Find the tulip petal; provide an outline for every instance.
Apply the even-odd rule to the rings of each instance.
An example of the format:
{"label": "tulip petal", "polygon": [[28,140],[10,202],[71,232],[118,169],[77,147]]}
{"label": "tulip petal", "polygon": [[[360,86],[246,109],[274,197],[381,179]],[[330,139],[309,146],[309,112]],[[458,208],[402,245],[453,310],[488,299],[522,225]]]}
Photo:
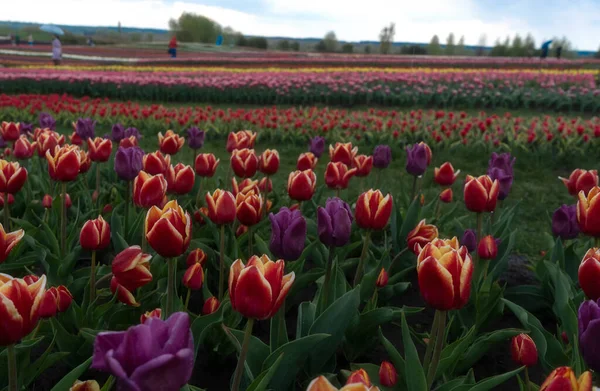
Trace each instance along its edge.
{"label": "tulip petal", "polygon": [[250,266],[242,270],[237,281],[235,289],[235,302],[236,310],[246,317],[262,320],[268,317],[271,311],[272,305],[272,292],[270,284],[256,266]]}
{"label": "tulip petal", "polygon": [[337,388],[336,388],[329,382],[327,378],[323,376],[320,376],[311,381],[311,382],[306,390],[307,391],[337,391]]}
{"label": "tulip petal", "polygon": [[94,345],[94,350],[93,361],[91,367],[103,371],[108,371],[108,365],[105,360],[106,355],[109,351],[117,349],[120,344],[121,344],[125,337],[125,332],[100,332],[96,337]]}
{"label": "tulip petal", "polygon": [[418,278],[420,290],[425,301],[432,307],[439,310],[448,310],[453,308],[455,295],[451,273],[433,257],[428,257],[418,265]]}
{"label": "tulip petal", "polygon": [[184,244],[184,239],[181,233],[175,228],[171,222],[164,218],[161,218],[146,235],[149,244],[158,254],[166,258],[172,258],[180,255],[185,251]]}
{"label": "tulip petal", "polygon": [[228,282],[230,299],[231,304],[233,309],[236,309],[235,294],[237,284],[241,271],[245,268],[243,263],[239,258],[231,265],[230,270]]}

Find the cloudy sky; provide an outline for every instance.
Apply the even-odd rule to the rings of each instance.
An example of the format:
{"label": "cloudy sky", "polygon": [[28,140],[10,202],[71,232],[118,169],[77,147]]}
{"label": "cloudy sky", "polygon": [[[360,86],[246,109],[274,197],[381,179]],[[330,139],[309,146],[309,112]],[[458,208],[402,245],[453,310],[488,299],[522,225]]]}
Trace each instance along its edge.
{"label": "cloudy sky", "polygon": [[113,26],[121,22],[123,26],[167,28],[169,18],[177,17],[184,11],[200,13],[245,34],[254,35],[300,37],[322,37],[327,31],[334,30],[339,40],[377,40],[379,32],[384,25],[390,22],[396,22],[396,41],[428,42],[435,33],[444,39],[451,31],[458,37],[464,35],[467,44],[476,44],[482,34],[486,35],[489,46],[499,37],[503,39],[508,35],[532,33],[538,45],[545,39],[555,36],[567,36],[579,50],[597,50],[600,45],[600,0],[233,0],[52,0],[38,0],[16,1],[2,0],[1,20],[80,25]]}

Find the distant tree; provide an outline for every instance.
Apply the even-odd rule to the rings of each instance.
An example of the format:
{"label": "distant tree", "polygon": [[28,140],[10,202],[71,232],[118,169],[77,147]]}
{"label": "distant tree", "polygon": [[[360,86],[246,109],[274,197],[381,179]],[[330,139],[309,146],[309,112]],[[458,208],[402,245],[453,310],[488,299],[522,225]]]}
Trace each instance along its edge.
{"label": "distant tree", "polygon": [[300,49],[300,45],[298,41],[293,41],[290,45],[290,49],[294,51],[299,51]]}
{"label": "distant tree", "polygon": [[400,54],[407,55],[425,55],[428,53],[426,48],[424,46],[420,45],[405,45],[400,48]]}
{"label": "distant tree", "polygon": [[337,50],[338,42],[335,32],[331,31],[325,35],[325,36],[323,40],[325,47],[325,51],[328,52],[334,52]]}
{"label": "distant tree", "polygon": [[598,59],[600,59],[600,46],[597,52],[594,57]]}
{"label": "distant tree", "polygon": [[320,40],[315,46],[315,50],[318,52],[325,52],[327,51],[327,47],[324,40]]}
{"label": "distant tree", "polygon": [[248,39],[248,46],[260,49],[267,49],[268,47],[268,42],[266,38],[264,37],[252,37]]}
{"label": "distant tree", "polygon": [[122,28],[120,20],[118,23],[118,33],[121,34],[122,32]]}
{"label": "distant tree", "polygon": [[564,36],[561,38],[554,37],[550,49],[554,53],[550,53],[549,56],[554,55],[558,47],[562,47],[562,53],[561,58],[572,58],[576,57],[575,49],[570,41]]}
{"label": "distant tree", "polygon": [[154,38],[154,34],[150,33],[147,33],[145,37],[145,41],[148,42],[153,42]]}
{"label": "distant tree", "polygon": [[507,56],[509,55],[510,43],[510,38],[508,35],[503,43],[503,47],[506,49],[506,53],[503,55]]}
{"label": "distant tree", "polygon": [[455,44],[454,40],[455,42],[454,34],[452,33],[451,32],[447,38],[446,43],[445,54],[448,55],[454,55],[456,50]]}
{"label": "distant tree", "polygon": [[176,20],[172,18],[169,22],[170,30],[176,34],[178,40],[185,42],[215,43],[218,36],[222,34],[222,27],[213,20],[201,15],[185,12]]}
{"label": "distant tree", "polygon": [[536,51],[535,40],[531,34],[532,33],[528,33],[524,41],[524,52],[526,56],[530,57],[536,54]]}
{"label": "distant tree", "polygon": [[139,33],[136,32],[129,34],[129,38],[130,42],[137,43],[142,41],[142,35]]}
{"label": "distant tree", "polygon": [[498,57],[502,57],[507,56],[508,52],[508,45],[505,41],[505,44],[501,43],[499,39],[497,39],[494,46],[490,52],[490,56]]}
{"label": "distant tree", "polygon": [[521,38],[517,33],[513,39],[509,52],[511,56],[516,57],[524,57],[525,55],[525,50],[522,39]]}
{"label": "distant tree", "polygon": [[382,54],[386,54],[390,53],[392,44],[393,44],[395,33],[395,23],[390,23],[390,25],[383,28],[381,31],[379,36],[380,40],[380,51]]}
{"label": "distant tree", "polygon": [[246,37],[242,34],[241,33],[237,33],[235,37],[235,45],[240,47],[244,47],[248,46],[248,42]]}
{"label": "distant tree", "polygon": [[233,45],[235,42],[236,33],[234,29],[232,27],[228,26],[224,28],[223,28],[222,32],[223,40],[222,44],[225,45]]}
{"label": "distant tree", "polygon": [[278,50],[284,51],[288,51],[290,48],[290,44],[288,40],[280,40],[282,41],[278,41],[276,46]]}
{"label": "distant tree", "polygon": [[343,43],[341,50],[344,53],[348,53],[346,54],[353,53],[354,48],[353,44],[349,43],[345,43],[344,45]]}
{"label": "distant tree", "polygon": [[442,53],[442,50],[440,44],[439,37],[436,35],[434,35],[431,40],[427,48],[427,52],[431,55],[438,55]]}
{"label": "distant tree", "polygon": [[372,50],[370,45],[366,45],[364,48],[364,53],[366,54],[370,54]]}
{"label": "distant tree", "polygon": [[487,46],[487,36],[484,34],[482,34],[479,39],[478,42],[477,46],[476,53],[477,56],[481,56],[484,54],[486,46]]}
{"label": "distant tree", "polygon": [[465,46],[465,37],[463,36],[461,36],[458,42],[456,49],[456,54],[462,56],[463,56],[467,54]]}

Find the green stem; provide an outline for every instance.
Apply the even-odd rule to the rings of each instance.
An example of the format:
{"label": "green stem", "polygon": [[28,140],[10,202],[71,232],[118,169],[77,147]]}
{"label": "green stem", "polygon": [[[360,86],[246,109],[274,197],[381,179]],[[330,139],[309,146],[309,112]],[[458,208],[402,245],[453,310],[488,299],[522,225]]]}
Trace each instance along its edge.
{"label": "green stem", "polygon": [[111,374],[107,380],[102,388],[102,390],[106,390],[107,391],[111,390],[113,385],[114,385],[115,379]]}
{"label": "green stem", "polygon": [[483,214],[482,213],[478,213],[477,216],[477,243],[481,242],[482,236],[483,216]]}
{"label": "green stem", "polygon": [[144,254],[147,250],[147,241],[145,229],[145,224],[142,224],[142,230],[141,247],[142,251]]}
{"label": "green stem", "polygon": [[394,269],[395,264],[406,251],[408,251],[408,247],[406,247],[398,253],[393,259],[390,264],[390,266],[388,270],[389,273],[392,273],[393,267]]}
{"label": "green stem", "polygon": [[66,214],[67,205],[66,207],[67,182],[62,182],[61,195],[61,253],[64,259],[66,252],[66,218],[67,212]]}
{"label": "green stem", "polygon": [[92,252],[91,264],[90,281],[90,303],[93,303],[95,299],[96,293],[96,252],[94,249]]}
{"label": "green stem", "polygon": [[436,313],[439,312],[437,326],[437,331],[434,350],[432,356],[431,364],[430,364],[427,375],[427,389],[430,389],[434,382],[444,343],[445,332],[446,316],[446,312],[444,311],[436,310]]}
{"label": "green stem", "polygon": [[364,264],[367,257],[369,244],[370,242],[370,238],[371,232],[367,230],[364,240],[363,247],[361,255],[354,279],[354,283],[353,286],[355,287],[361,282],[364,272]]}
{"label": "green stem", "polygon": [[14,345],[10,345],[7,347],[8,363],[8,376],[9,384],[8,391],[18,391],[18,382],[17,367],[15,347]]}
{"label": "green stem", "polygon": [[340,198],[340,188],[336,188],[336,197],[339,198]]}
{"label": "green stem", "polygon": [[270,180],[268,175],[264,178],[266,178],[265,183],[263,194],[263,205],[261,213],[261,220],[267,214],[268,204],[268,203],[269,184]]}
{"label": "green stem", "polygon": [[411,195],[411,199],[410,197],[411,202],[415,199],[417,186],[418,177],[417,176],[413,176],[413,183]]}
{"label": "green stem", "polygon": [[531,391],[531,384],[528,369],[528,367],[525,367],[525,390],[527,391]]}
{"label": "green stem", "polygon": [[96,192],[97,198],[96,203],[98,208],[99,208],[100,202],[100,192],[99,194],[100,188],[100,162],[96,162]]}
{"label": "green stem", "polygon": [[324,282],[322,288],[322,303],[321,310],[324,311],[328,307],[329,303],[330,282],[332,271],[332,266],[335,253],[334,247],[329,247],[329,254],[328,261],[326,266],[326,270]]}
{"label": "green stem", "polygon": [[431,330],[429,337],[429,342],[428,342],[424,358],[423,368],[425,373],[427,373],[431,360],[433,354],[433,350],[437,336],[439,319],[439,314],[436,310],[434,317]]}
{"label": "green stem", "polygon": [[239,359],[236,367],[234,375],[234,379],[232,387],[232,391],[239,391],[239,389],[244,371],[245,362],[249,346],[250,338],[252,335],[252,331],[254,319],[248,319],[241,348]]}
{"label": "green stem", "polygon": [[253,253],[253,245],[252,228],[250,225],[248,228],[248,251],[248,259],[250,259],[252,257]]}
{"label": "green stem", "polygon": [[167,295],[166,314],[165,319],[169,317],[173,313],[175,292],[175,282],[177,262],[177,258],[169,258],[167,262],[168,262],[168,272],[167,291]]}
{"label": "green stem", "polygon": [[199,208],[200,208],[202,199],[201,194],[202,196],[202,185],[203,177],[200,177],[198,190],[196,198],[196,207]]}
{"label": "green stem", "polygon": [[219,302],[222,302],[224,291],[225,269],[224,261],[225,241],[225,226],[221,224],[220,231],[220,252],[219,256],[220,260],[219,267],[219,292],[218,296]]}
{"label": "green stem", "polygon": [[129,216],[129,211],[131,200],[131,181],[127,181],[127,186],[125,200],[124,222],[123,229],[123,239],[124,237],[127,241],[128,226]]}
{"label": "green stem", "polygon": [[10,225],[9,227],[10,222],[9,218],[10,218],[9,206],[9,202],[8,201],[9,197],[8,193],[5,192],[3,195],[3,213],[4,221],[3,226],[4,224],[4,228],[8,233],[10,230]]}
{"label": "green stem", "polygon": [[184,307],[185,310],[187,311],[190,298],[191,294],[191,290],[192,289],[188,288],[186,297]]}

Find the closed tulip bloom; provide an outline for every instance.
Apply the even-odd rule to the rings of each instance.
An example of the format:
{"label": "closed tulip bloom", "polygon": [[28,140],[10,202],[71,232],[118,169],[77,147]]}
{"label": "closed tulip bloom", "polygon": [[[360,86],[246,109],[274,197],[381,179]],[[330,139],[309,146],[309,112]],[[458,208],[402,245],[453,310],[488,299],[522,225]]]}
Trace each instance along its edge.
{"label": "closed tulip bloom", "polygon": [[591,248],[585,254],[579,268],[578,273],[579,285],[589,299],[598,300],[600,297],[600,284],[598,284],[600,276],[600,248]]}
{"label": "closed tulip bloom", "polygon": [[374,148],[373,154],[373,165],[377,168],[381,169],[386,168],[390,165],[392,158],[392,154],[390,146],[386,145],[379,145]]}
{"label": "closed tulip bloom", "polygon": [[193,264],[187,268],[182,279],[182,284],[186,287],[192,290],[198,290],[202,288],[204,277],[204,273],[201,264]]}
{"label": "closed tulip bloom", "polygon": [[190,166],[179,163],[174,167],[172,166],[167,170],[166,177],[169,192],[182,195],[191,192],[194,186],[195,180],[195,175],[193,170]]}
{"label": "closed tulip bloom", "polygon": [[325,182],[328,187],[334,189],[345,189],[348,187],[349,181],[357,172],[356,168],[349,169],[344,163],[340,162],[329,162],[326,169],[325,176]]}
{"label": "closed tulip bloom", "polygon": [[589,236],[600,237],[600,187],[593,187],[586,196],[584,191],[579,192],[577,207],[577,217],[581,232]]}
{"label": "closed tulip bloom", "polygon": [[392,196],[389,194],[384,197],[382,193],[378,190],[370,189],[359,196],[356,204],[355,217],[358,226],[364,229],[382,230],[387,224],[391,215],[393,205]]}
{"label": "closed tulip bloom", "polygon": [[238,193],[236,197],[236,216],[239,222],[244,225],[250,227],[259,223],[261,219],[262,215],[263,200],[260,194],[252,192],[246,193]]}
{"label": "closed tulip bloom", "polygon": [[125,137],[125,129],[123,125],[119,123],[117,123],[112,126],[111,131],[111,137],[112,141],[119,142]]}
{"label": "closed tulip bloom", "polygon": [[1,125],[1,132],[2,138],[6,141],[14,141],[18,139],[21,135],[20,130],[20,123],[8,122],[3,121]]}
{"label": "closed tulip bloom", "polygon": [[593,386],[592,381],[592,375],[590,371],[583,372],[579,378],[577,379],[573,370],[569,367],[560,367],[551,372],[551,373],[542,384],[539,391],[592,391]]}
{"label": "closed tulip bloom", "polygon": [[311,199],[314,194],[316,186],[316,174],[311,170],[306,170],[302,171],[295,171],[290,173],[288,179],[288,184],[287,188],[289,197],[296,201],[306,201]]}
{"label": "closed tulip bloom", "polygon": [[444,311],[461,308],[468,302],[471,289],[471,281],[473,270],[473,263],[467,250],[464,246],[457,250],[448,245],[438,247],[432,243],[428,243],[421,251],[417,260],[417,269],[419,285],[422,296],[429,306],[437,310]]}
{"label": "closed tulip bloom", "polygon": [[260,192],[271,192],[273,189],[272,181],[271,180],[269,177],[264,177],[259,181],[258,186]]}
{"label": "closed tulip bloom", "polygon": [[32,158],[35,149],[33,145],[31,144],[26,136],[21,136],[15,142],[13,150],[13,154],[15,158],[20,160]]}
{"label": "closed tulip bloom", "polygon": [[138,147],[127,148],[119,147],[115,156],[114,169],[118,176],[123,180],[129,181],[134,179],[142,169],[142,163],[144,152]]}
{"label": "closed tulip bloom", "polygon": [[397,383],[398,379],[398,375],[396,370],[393,364],[388,361],[382,361],[379,372],[379,380],[381,385],[387,387],[394,387]]}
{"label": "closed tulip bloom", "polygon": [[464,196],[465,204],[468,210],[478,213],[495,211],[499,190],[499,185],[498,181],[492,181],[489,176],[484,175],[477,178],[467,175],[464,187]]}
{"label": "closed tulip bloom", "polygon": [[383,267],[380,272],[376,281],[376,285],[378,288],[382,288],[388,285],[389,276],[387,272]]}
{"label": "closed tulip bloom", "polygon": [[513,174],[509,173],[497,168],[493,168],[488,170],[488,174],[493,181],[497,180],[499,184],[499,190],[498,199],[503,200],[507,198],[509,194],[512,187],[513,179]]}
{"label": "closed tulip bloom", "polygon": [[355,175],[359,177],[365,177],[369,175],[372,169],[373,165],[373,157],[364,155],[355,156],[353,161],[353,165],[357,170]]}
{"label": "closed tulip bloom", "polygon": [[125,148],[125,149],[129,148],[138,147],[139,143],[137,138],[133,136],[129,136],[124,138],[120,140],[119,145],[120,148]]}
{"label": "closed tulip bloom", "polygon": [[[67,208],[67,209],[71,207],[72,206],[72,202],[69,194],[67,192],[66,196],[65,205]],[[61,195],[59,197],[62,201],[62,195]]]}
{"label": "closed tulip bloom", "polygon": [[240,224],[236,230],[235,232],[235,236],[238,238],[247,233],[249,229],[247,228],[249,227],[242,224]]}
{"label": "closed tulip bloom", "polygon": [[88,154],[83,150],[78,151],[79,155],[80,165],[79,173],[85,173],[90,169],[91,165],[91,160]]}
{"label": "closed tulip bloom", "polygon": [[140,323],[145,323],[148,319],[152,318],[156,318],[161,319],[162,317],[162,310],[161,308],[157,308],[151,311],[148,311],[141,315],[140,319]]}
{"label": "closed tulip bloom", "polygon": [[307,152],[299,155],[297,162],[296,168],[301,171],[308,170],[314,170],[318,162],[318,158],[311,152]]}
{"label": "closed tulip bloom", "polygon": [[97,335],[95,341],[92,368],[109,373],[117,379],[117,389],[122,390],[140,391],[151,390],[178,390],[188,383],[191,377],[194,365],[194,347],[193,338],[190,328],[190,320],[188,314],[183,312],[176,312],[165,321],[157,318],[151,318],[142,324],[130,327],[127,331],[115,332],[102,332]]}
{"label": "closed tulip bloom", "polygon": [[280,163],[279,152],[276,150],[266,149],[261,155],[259,159],[259,171],[266,175],[274,175],[278,171]]}
{"label": "closed tulip bloom", "polygon": [[472,229],[466,229],[461,239],[460,243],[465,246],[468,250],[470,252],[472,252],[476,250],[477,246],[477,239],[475,231]]}
{"label": "closed tulip bloom", "polygon": [[161,174],[155,175],[151,175],[141,170],[136,178],[135,178],[133,186],[133,200],[136,205],[143,208],[149,208],[153,206],[160,206],[166,195],[168,185],[166,178]]}
{"label": "closed tulip bloom", "polygon": [[48,319],[54,317],[59,312],[64,312],[68,309],[72,302],[73,298],[68,289],[64,286],[60,286],[58,287],[52,287],[45,292],[43,297],[42,297],[39,309],[39,316],[44,319]]}
{"label": "closed tulip bloom", "polygon": [[150,263],[151,255],[143,253],[139,246],[132,246],[118,253],[112,262],[112,272],[118,283],[130,291],[134,291],[152,281],[152,275],[150,271]]}
{"label": "closed tulip bloom", "polygon": [[213,313],[217,311],[220,305],[219,300],[215,297],[213,296],[206,300],[203,306],[202,311],[202,315],[208,315]]}
{"label": "closed tulip bloom", "polygon": [[248,178],[254,176],[258,168],[258,159],[253,149],[242,149],[238,150],[233,150],[230,161],[234,173],[239,177],[244,178]]}
{"label": "closed tulip bloom", "polygon": [[80,244],[83,249],[94,251],[101,250],[107,247],[110,243],[110,225],[100,216],[96,219],[87,221],[83,226],[80,232]]}
{"label": "closed tulip bloom", "polygon": [[64,312],[69,308],[72,303],[73,299],[73,297],[68,288],[62,285],[58,287],[57,288],[58,298],[58,302],[57,306],[60,313]]}
{"label": "closed tulip bloom", "polygon": [[214,176],[217,167],[221,159],[216,159],[213,154],[208,153],[206,154],[200,154],[196,157],[195,164],[195,170],[197,175],[203,177],[210,177]]}
{"label": "closed tulip bloom", "polygon": [[367,373],[364,369],[361,368],[351,373],[346,382],[347,385],[352,384],[360,383],[365,385],[366,386],[371,388],[372,384],[369,377]]}
{"label": "closed tulip bloom", "polygon": [[159,148],[161,152],[167,154],[171,155],[175,155],[183,146],[185,142],[184,138],[178,135],[171,130],[168,130],[163,137],[162,131],[158,133]]}
{"label": "closed tulip bloom", "polygon": [[579,308],[578,315],[579,341],[579,346],[584,359],[589,368],[590,368],[597,372],[600,368],[600,350],[598,345],[600,341],[599,337],[600,333],[600,308],[597,302],[591,300],[583,302]]}
{"label": "closed tulip bloom", "polygon": [[577,205],[563,205],[555,210],[552,217],[552,231],[553,235],[559,237],[564,240],[574,239],[578,236],[580,231],[579,224],[577,220]]}
{"label": "closed tulip bloom", "polygon": [[460,173],[460,170],[455,170],[450,162],[444,162],[438,169],[437,166],[434,170],[434,179],[436,183],[442,186],[451,186],[455,181]]}
{"label": "closed tulip bloom", "polygon": [[207,193],[205,199],[208,210],[207,216],[214,224],[218,225],[229,224],[234,222],[236,215],[236,199],[230,192],[219,189],[216,189],[213,194]]}
{"label": "closed tulip bloom", "polygon": [[570,175],[568,179],[560,177],[559,178],[565,185],[567,188],[570,195],[577,196],[582,190],[586,196],[592,188],[598,186],[599,181],[598,177],[597,170],[591,170],[575,169]]}
{"label": "closed tulip bloom", "polygon": [[446,188],[448,189],[444,189],[440,194],[439,198],[441,202],[446,203],[451,203],[453,200],[453,192],[451,188]]}
{"label": "closed tulip bloom", "polygon": [[328,198],[325,208],[319,207],[317,211],[317,217],[318,235],[321,242],[329,247],[341,247],[347,244],[350,239],[352,223],[353,217],[349,205],[339,198]]}
{"label": "closed tulip bloom", "polygon": [[513,361],[520,366],[524,366],[529,367],[536,365],[538,360],[538,354],[536,345],[532,338],[528,335],[522,333],[512,338],[511,345],[511,353]]}
{"label": "closed tulip bloom", "polygon": [[197,263],[197,264],[204,265],[207,259],[207,255],[206,254],[202,249],[198,248],[189,253],[186,259],[186,264],[187,266],[191,266]]}
{"label": "closed tulip bloom", "polygon": [[113,276],[110,283],[110,289],[113,295],[116,295],[118,301],[126,305],[134,307],[138,307],[141,305],[137,301],[132,291],[123,286],[117,278]]}
{"label": "closed tulip bloom", "polygon": [[53,115],[51,115],[47,113],[40,113],[39,120],[39,124],[41,128],[48,128],[52,130],[54,130],[56,126],[56,122],[52,116]]}
{"label": "closed tulip bloom", "polygon": [[253,149],[257,134],[249,130],[242,130],[244,131],[233,132],[229,133],[227,141],[226,148],[227,152],[231,153],[236,149]]}
{"label": "closed tulip bloom", "polygon": [[406,170],[408,173],[414,176],[420,176],[424,174],[431,161],[431,151],[429,147],[422,142],[421,143],[412,145],[412,146],[406,148],[407,155]]}
{"label": "closed tulip bloom", "polygon": [[329,145],[330,158],[331,162],[341,162],[347,166],[351,166],[356,155],[358,151],[358,147],[353,147],[351,143],[343,143],[337,142],[335,146]]}
{"label": "closed tulip bloom", "polygon": [[196,150],[202,148],[204,144],[205,136],[205,132],[201,130],[196,127],[192,127],[187,130],[187,135],[188,145],[191,149]]}
{"label": "closed tulip bloom", "polygon": [[29,285],[23,280],[16,278],[6,274],[0,274],[0,346],[6,346],[14,344],[18,342],[33,331],[39,320],[39,314],[40,304],[45,292],[46,278],[45,276],[40,277],[37,281]]}
{"label": "closed tulip bloom", "polygon": [[77,178],[80,170],[80,156],[78,147],[67,145],[63,147],[56,146],[53,152],[46,151],[46,158],[48,162],[48,170],[51,178],[56,181],[67,182],[72,181]]}
{"label": "closed tulip bloom", "polygon": [[60,135],[55,132],[51,131],[47,131],[39,134],[35,142],[31,145],[38,151],[38,156],[42,157],[46,156],[46,152],[49,151],[53,153],[56,147],[63,145],[65,140],[64,136]]}
{"label": "closed tulip bloom", "polygon": [[292,211],[284,207],[276,214],[270,213],[269,216],[272,230],[269,247],[271,251],[277,258],[281,258],[287,261],[295,260],[299,258],[303,251],[305,246],[307,228],[306,221],[299,210]]}
{"label": "closed tulip bloom", "polygon": [[73,145],[81,146],[83,143],[83,141],[81,137],[74,131],[69,137],[70,143]]}
{"label": "closed tulip bloom", "polygon": [[100,387],[97,381],[93,380],[88,380],[84,382],[77,380],[69,390],[70,391],[100,391]]}
{"label": "closed tulip bloom", "polygon": [[234,176],[231,181],[232,183],[232,193],[235,197],[240,193],[245,194],[252,191],[257,194],[261,193],[258,185],[259,181],[247,178],[238,183]]}
{"label": "closed tulip bloom", "polygon": [[487,235],[480,240],[478,246],[478,255],[480,259],[487,260],[491,260],[495,259],[497,255],[498,249],[496,241],[492,235]]}
{"label": "closed tulip bloom", "polygon": [[90,118],[79,118],[73,125],[76,133],[80,138],[82,140],[87,140],[94,137],[95,133],[95,129],[96,121]]}
{"label": "closed tulip bloom", "polygon": [[8,198],[8,204],[10,205],[14,204],[14,202],[15,200],[13,195],[0,192],[0,207],[2,208],[4,207],[5,199]]}
{"label": "closed tulip bloom", "polygon": [[310,140],[309,149],[310,153],[314,155],[317,159],[321,157],[321,156],[325,150],[325,145],[326,141],[324,137],[319,136],[315,136]]}
{"label": "closed tulip bloom", "polygon": [[170,155],[164,155],[159,151],[154,152],[146,154],[143,158],[143,170],[151,175],[165,174],[171,165],[171,159]]}
{"label": "closed tulip bloom", "polygon": [[44,208],[49,209],[52,207],[52,202],[53,202],[52,198],[49,194],[45,194],[42,200],[42,204]]}
{"label": "closed tulip bloom", "polygon": [[24,235],[24,230],[20,229],[9,233],[6,233],[2,224],[0,224],[0,264],[4,262],[8,257],[13,248],[20,242]]}
{"label": "closed tulip bloom", "polygon": [[8,162],[5,160],[0,160],[0,192],[6,193],[13,194],[17,193],[23,186],[26,182],[28,173],[25,168],[20,166],[19,162]]}
{"label": "closed tulip bloom", "polygon": [[378,391],[378,387],[372,387],[370,388],[362,383],[358,383],[348,384],[338,390],[337,388],[333,386],[325,376],[319,376],[310,382],[306,391]]}
{"label": "closed tulip bloom", "polygon": [[407,238],[407,244],[408,248],[412,250],[417,255],[425,245],[438,237],[438,229],[435,225],[427,224],[425,218],[419,222],[415,228],[408,233]]}
{"label": "closed tulip bloom", "polygon": [[208,208],[204,207],[202,207],[200,208],[194,212],[194,221],[199,224],[202,225],[204,225],[205,224],[204,217],[208,215]]}
{"label": "closed tulip bloom", "polygon": [[160,255],[165,258],[170,258],[182,255],[186,251],[189,246],[191,238],[191,218],[189,213],[183,211],[175,199],[167,203],[161,210],[154,205],[147,213],[145,224],[145,231],[148,244]]}
{"label": "closed tulip bloom", "polygon": [[229,294],[232,308],[247,318],[262,320],[270,318],[276,314],[288,293],[295,279],[294,271],[284,276],[285,264],[283,260],[272,262],[266,254],[261,257],[252,256],[245,265],[239,258],[231,265],[229,277]]}
{"label": "closed tulip bloom", "polygon": [[24,277],[23,278],[23,279],[27,285],[30,285],[38,281],[39,279],[39,277],[35,275],[31,274],[32,275],[28,275]]}

